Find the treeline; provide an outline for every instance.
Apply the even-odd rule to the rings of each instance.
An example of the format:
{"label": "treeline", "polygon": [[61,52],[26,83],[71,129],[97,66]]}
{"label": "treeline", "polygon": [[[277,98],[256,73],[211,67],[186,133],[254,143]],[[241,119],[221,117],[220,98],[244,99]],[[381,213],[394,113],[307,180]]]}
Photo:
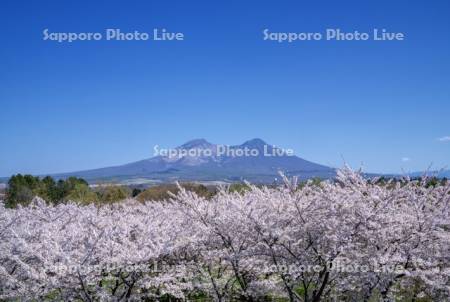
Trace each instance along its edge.
{"label": "treeline", "polygon": [[[414,177],[410,179],[412,182],[416,182],[424,185],[426,188],[439,186],[443,186],[447,184],[448,180],[446,177],[441,178],[435,177],[437,176],[434,176],[430,177],[425,177],[427,178],[419,177]],[[408,182],[404,179],[392,178],[384,177],[386,176],[382,176],[378,178],[376,178],[375,184],[383,186],[386,185],[394,185],[398,183],[402,184],[406,184]]]}
{"label": "treeline", "polygon": [[[55,181],[50,175],[42,178],[35,176],[18,174],[12,176],[8,182],[8,187],[5,193],[5,203],[6,207],[13,208],[19,205],[25,206],[29,204],[35,196],[39,196],[49,203],[54,205],[68,201],[73,201],[85,204],[94,203],[105,204],[120,201],[132,197],[140,201],[155,200],[166,200],[172,197],[170,193],[177,194],[179,190],[178,186],[174,184],[164,184],[148,188],[144,190],[137,188],[130,188],[126,186],[107,184],[100,184],[94,187],[89,186],[88,182],[82,178],[72,177]],[[210,198],[216,194],[217,187],[207,187],[201,184],[187,183],[183,183],[180,185],[189,191],[195,192],[199,196]],[[241,185],[233,185],[231,189],[237,188]]]}
{"label": "treeline", "polygon": [[[5,205],[8,207],[15,207],[20,204],[25,206],[28,205],[35,196],[39,196],[51,204],[57,204],[71,200],[85,204],[92,203],[106,204],[123,200],[132,197],[140,201],[159,200],[166,200],[172,197],[172,194],[177,194],[179,190],[178,186],[174,184],[164,184],[148,188],[144,190],[137,188],[130,188],[125,186],[106,184],[101,184],[91,188],[83,178],[72,177],[55,181],[52,177],[48,176],[42,178],[30,175],[24,175],[18,174],[12,176],[9,180],[6,192]],[[213,197],[217,192],[218,187],[192,183],[183,183],[180,185],[187,190],[194,192],[199,196],[209,199]],[[446,184],[448,180],[444,178],[431,177],[426,179],[416,178],[411,180],[422,184],[423,182],[425,187],[434,187]],[[375,184],[382,186],[394,187],[398,183],[403,184],[404,180],[393,178],[381,177],[375,180]],[[236,183],[229,186],[229,192],[235,192],[242,193],[250,189],[246,184]],[[301,189],[308,183],[319,186],[323,180],[319,178],[313,178],[307,181],[300,182],[297,187]],[[268,187],[278,186],[273,184]]]}
{"label": "treeline", "polygon": [[97,202],[101,201],[106,203],[125,199],[132,196],[140,193],[140,191],[133,191],[126,187],[111,185],[101,185],[96,188],[91,188],[86,180],[75,177],[70,177],[64,180],[55,181],[52,177],[48,176],[41,178],[36,176],[16,174],[12,176],[8,182],[8,187],[6,191],[5,205],[8,207],[15,207],[18,205],[28,205],[35,196],[39,196],[51,204],[56,204],[70,200],[85,203]]}

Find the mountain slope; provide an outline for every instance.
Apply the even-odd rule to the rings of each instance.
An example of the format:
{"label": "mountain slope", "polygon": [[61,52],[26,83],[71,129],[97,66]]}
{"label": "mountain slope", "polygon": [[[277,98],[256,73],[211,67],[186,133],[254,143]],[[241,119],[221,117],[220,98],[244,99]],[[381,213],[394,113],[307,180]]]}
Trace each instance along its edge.
{"label": "mountain slope", "polygon": [[122,180],[136,178],[143,178],[163,181],[186,180],[211,181],[229,181],[246,180],[254,182],[273,182],[275,178],[279,177],[278,172],[282,171],[289,175],[296,175],[303,179],[313,177],[329,178],[335,176],[335,169],[317,164],[292,155],[285,154],[285,150],[279,149],[259,139],[252,139],[240,145],[228,146],[212,144],[203,139],[197,139],[188,142],[174,149],[170,150],[171,154],[165,154],[123,165],[54,175],[61,178],[72,176],[82,177],[92,182],[111,179]]}

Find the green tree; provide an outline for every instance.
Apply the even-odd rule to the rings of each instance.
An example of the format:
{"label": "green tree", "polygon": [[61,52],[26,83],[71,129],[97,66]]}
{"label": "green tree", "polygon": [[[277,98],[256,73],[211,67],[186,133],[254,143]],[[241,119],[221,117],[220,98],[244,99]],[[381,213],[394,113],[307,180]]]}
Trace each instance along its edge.
{"label": "green tree", "polygon": [[59,202],[65,200],[67,200],[69,195],[73,193],[73,191],[80,190],[81,186],[86,186],[89,190],[89,186],[88,183],[83,179],[74,177],[70,177],[65,180],[59,180],[56,186],[54,196],[55,194],[55,200]]}
{"label": "green tree", "polygon": [[100,202],[110,203],[120,201],[130,197],[131,193],[129,189],[126,187],[122,186],[110,185],[105,185],[107,186],[102,186],[98,192]]}
{"label": "green tree", "polygon": [[[151,201],[149,200],[158,201],[167,200],[172,197],[170,193],[176,194],[179,192],[179,188],[174,184],[164,184],[166,185],[161,185],[149,188],[144,191],[135,198],[140,201]],[[208,199],[212,197],[215,193],[213,190],[209,190],[206,186],[200,184],[188,183],[184,183],[180,185],[188,191],[195,192],[197,195]]]}
{"label": "green tree", "polygon": [[73,189],[69,191],[71,192],[65,197],[65,200],[67,200],[79,202],[85,204],[98,201],[98,197],[96,193],[91,190],[87,184],[81,183],[75,183]]}
{"label": "green tree", "polygon": [[37,195],[42,198],[49,202],[53,203],[57,203],[58,201],[58,197],[57,192],[56,183],[52,177],[51,176],[47,176],[40,180],[40,182],[37,191]]}
{"label": "green tree", "polygon": [[250,190],[250,188],[247,184],[243,183],[234,183],[230,185],[229,190],[231,192],[236,192],[240,194],[242,194],[249,190]]}
{"label": "green tree", "polygon": [[32,199],[37,193],[40,183],[39,178],[31,175],[24,175],[18,174],[11,177],[8,182],[8,188],[6,194],[6,207],[14,207],[19,204],[26,205],[30,203]]}
{"label": "green tree", "polygon": [[132,196],[133,198],[139,195],[142,191],[141,189],[137,188],[133,188],[132,192]]}
{"label": "green tree", "polygon": [[6,198],[5,202],[7,207],[15,207],[19,204],[27,206],[36,195],[51,203],[56,204],[65,200],[70,199],[69,196],[74,200],[81,201],[88,199],[96,198],[95,194],[90,189],[87,182],[81,178],[71,177],[65,180],[59,180],[57,183],[51,176],[47,176],[41,179],[31,175],[24,175],[18,174],[13,176],[9,179],[8,188],[6,192]]}

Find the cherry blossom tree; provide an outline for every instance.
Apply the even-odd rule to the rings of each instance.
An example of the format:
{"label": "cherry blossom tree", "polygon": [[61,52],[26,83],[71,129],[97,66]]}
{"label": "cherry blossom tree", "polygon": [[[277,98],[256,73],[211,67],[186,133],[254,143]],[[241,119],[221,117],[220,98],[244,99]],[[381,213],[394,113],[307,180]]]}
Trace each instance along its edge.
{"label": "cherry blossom tree", "polygon": [[0,205],[0,299],[75,301],[154,301],[166,298],[188,300],[204,297],[217,301],[252,301],[274,298],[308,302],[337,300],[344,301],[394,300],[402,297],[427,298],[431,301],[441,301],[450,299],[450,256],[449,215],[450,185],[426,186],[425,181],[400,180],[381,185],[348,169],[341,169],[336,180],[299,186],[295,179],[284,178],[284,185],[274,188],[248,185],[250,189],[239,193],[223,188],[210,200],[183,189],[169,201],[153,201],[141,202],[131,199],[103,206],[68,203],[52,206],[37,197],[29,206],[12,209]]}

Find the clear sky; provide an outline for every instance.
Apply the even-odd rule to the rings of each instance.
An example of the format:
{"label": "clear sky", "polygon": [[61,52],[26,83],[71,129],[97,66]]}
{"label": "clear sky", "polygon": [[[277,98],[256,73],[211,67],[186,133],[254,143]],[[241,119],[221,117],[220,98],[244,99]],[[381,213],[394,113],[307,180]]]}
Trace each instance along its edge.
{"label": "clear sky", "polygon": [[[423,170],[431,164],[438,169],[450,165],[450,1],[128,1],[7,1],[0,3],[0,177],[20,172],[41,174],[95,168],[125,163],[153,156],[153,146],[174,147],[194,138],[204,138],[214,143],[237,144],[256,137],[281,147],[294,149],[297,156],[319,163],[339,167],[344,159],[356,168],[362,165],[368,172],[394,172]],[[262,31],[266,28],[273,32],[322,32],[328,28],[340,28],[344,31],[370,32],[376,28],[405,33],[405,41],[307,41],[291,43],[264,41]],[[51,32],[103,32],[107,28],[119,28],[123,31],[151,32],[155,27],[184,33],[185,41],[91,41],[64,43],[43,40],[43,31],[46,27]]]}

